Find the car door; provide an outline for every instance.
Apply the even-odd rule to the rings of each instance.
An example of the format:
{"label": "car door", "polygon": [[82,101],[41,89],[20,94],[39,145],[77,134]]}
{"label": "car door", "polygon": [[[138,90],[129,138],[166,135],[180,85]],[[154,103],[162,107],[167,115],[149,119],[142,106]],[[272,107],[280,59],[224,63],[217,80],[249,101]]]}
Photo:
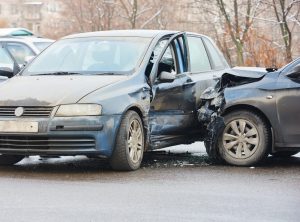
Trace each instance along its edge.
{"label": "car door", "polygon": [[[152,80],[152,92],[153,96],[150,106],[149,116],[150,138],[150,146],[153,148],[159,148],[180,143],[182,142],[188,133],[187,131],[194,121],[194,92],[193,83],[189,75],[189,69],[188,52],[186,35],[184,33],[180,33],[168,39],[164,45],[154,65],[149,79]],[[174,80],[166,81],[160,78],[163,72],[166,72],[170,75],[174,75]],[[162,45],[160,41],[157,45]],[[153,55],[156,56],[155,49]]]}
{"label": "car door", "polygon": [[204,90],[215,85],[217,81],[222,75],[229,66],[222,54],[209,38],[203,36],[195,35],[188,35],[188,41],[190,58],[191,68],[191,78],[194,83],[195,81],[195,97],[196,101],[195,105],[195,109],[198,109],[200,101],[200,97]]}
{"label": "car door", "polygon": [[291,71],[292,71],[293,67],[300,65],[300,60],[292,65],[292,67],[289,67],[281,73],[278,79],[277,84],[276,98],[278,119],[280,127],[281,135],[283,136],[284,146],[287,147],[300,147],[300,87],[300,82],[292,79],[286,75]]}

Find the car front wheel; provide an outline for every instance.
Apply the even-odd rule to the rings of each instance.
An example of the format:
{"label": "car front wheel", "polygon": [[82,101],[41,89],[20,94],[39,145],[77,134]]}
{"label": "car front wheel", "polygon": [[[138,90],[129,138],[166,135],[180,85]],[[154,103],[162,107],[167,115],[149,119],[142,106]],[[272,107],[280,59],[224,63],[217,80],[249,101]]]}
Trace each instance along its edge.
{"label": "car front wheel", "polygon": [[0,165],[4,166],[7,165],[13,165],[17,163],[23,159],[24,157],[25,156],[13,155],[8,155],[0,154]]}
{"label": "car front wheel", "polygon": [[119,130],[116,141],[116,145],[112,156],[110,162],[111,167],[115,170],[128,171],[137,170],[140,166],[142,161],[144,149],[144,134],[143,125],[141,119],[137,113],[133,111],[129,111],[123,116]]}
{"label": "car front wheel", "polygon": [[225,124],[225,128],[222,134],[218,139],[218,143],[220,156],[224,161],[230,164],[240,166],[249,166],[254,165],[260,162],[266,158],[268,154],[271,143],[271,133],[270,129],[263,118],[253,112],[245,111],[241,110],[239,111],[235,111],[228,114],[224,117]]}

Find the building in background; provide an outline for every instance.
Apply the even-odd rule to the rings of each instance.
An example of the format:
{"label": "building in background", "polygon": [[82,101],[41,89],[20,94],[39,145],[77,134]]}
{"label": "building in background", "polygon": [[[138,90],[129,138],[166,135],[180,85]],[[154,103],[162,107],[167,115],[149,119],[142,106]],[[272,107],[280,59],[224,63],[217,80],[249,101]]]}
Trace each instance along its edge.
{"label": "building in background", "polygon": [[0,0],[0,18],[2,26],[9,27],[23,27],[33,31],[35,34],[39,35],[44,34],[49,32],[49,27],[51,27],[52,32],[56,33],[55,27],[60,27],[61,24],[58,24],[59,18],[61,15],[62,6],[61,1],[57,0]]}

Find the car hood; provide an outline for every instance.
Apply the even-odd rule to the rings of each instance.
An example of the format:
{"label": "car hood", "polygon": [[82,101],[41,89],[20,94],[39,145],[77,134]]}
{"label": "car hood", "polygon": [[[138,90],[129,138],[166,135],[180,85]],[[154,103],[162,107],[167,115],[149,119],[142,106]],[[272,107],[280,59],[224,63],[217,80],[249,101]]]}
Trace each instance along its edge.
{"label": "car hood", "polygon": [[55,106],[61,104],[75,103],[88,94],[96,90],[128,78],[127,76],[122,76],[120,75],[116,76],[108,75],[110,76],[99,75],[97,76],[16,76],[0,84],[0,106]]}
{"label": "car hood", "polygon": [[229,73],[230,74],[241,77],[252,78],[260,78],[264,76],[268,72],[266,68],[256,67],[233,67]]}

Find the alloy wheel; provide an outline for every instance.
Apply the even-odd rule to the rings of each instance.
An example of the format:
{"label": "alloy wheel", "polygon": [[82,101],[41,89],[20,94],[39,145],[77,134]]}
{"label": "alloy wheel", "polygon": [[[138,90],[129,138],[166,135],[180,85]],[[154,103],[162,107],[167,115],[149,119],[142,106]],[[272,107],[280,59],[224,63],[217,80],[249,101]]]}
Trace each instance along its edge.
{"label": "alloy wheel", "polygon": [[134,119],[130,122],[130,128],[129,128],[127,140],[128,142],[129,156],[132,162],[135,163],[139,162],[142,156],[143,152],[143,138],[141,125],[138,120]]}
{"label": "alloy wheel", "polygon": [[231,156],[238,159],[242,159],[249,158],[256,151],[259,144],[259,134],[257,128],[250,122],[244,119],[235,119],[227,124],[227,126],[225,127],[222,139],[223,145],[225,149],[225,153],[226,152]]}

